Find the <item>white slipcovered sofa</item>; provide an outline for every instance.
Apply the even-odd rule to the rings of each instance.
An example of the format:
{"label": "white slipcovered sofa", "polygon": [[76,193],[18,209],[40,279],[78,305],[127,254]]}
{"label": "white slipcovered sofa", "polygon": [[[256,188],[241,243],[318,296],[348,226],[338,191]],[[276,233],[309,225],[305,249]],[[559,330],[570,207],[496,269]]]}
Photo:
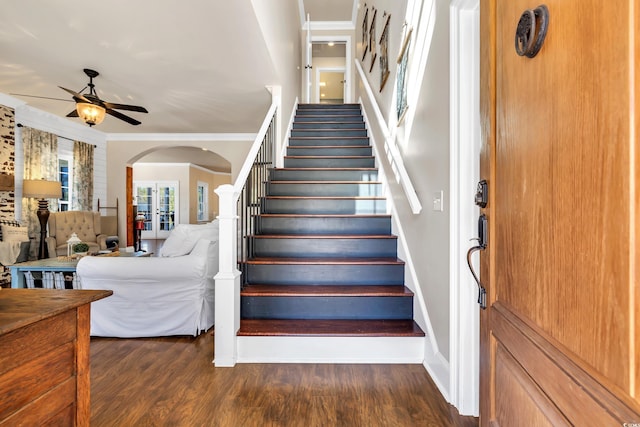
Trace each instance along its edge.
{"label": "white slipcovered sofa", "polygon": [[179,335],[198,335],[201,331],[209,329],[214,323],[214,277],[218,270],[218,225],[216,221],[202,225],[180,224],[173,230],[156,257],[84,257],[78,262],[77,271],[81,289],[106,289],[114,291],[112,296],[93,303],[91,309],[91,335],[109,337],[145,337]]}

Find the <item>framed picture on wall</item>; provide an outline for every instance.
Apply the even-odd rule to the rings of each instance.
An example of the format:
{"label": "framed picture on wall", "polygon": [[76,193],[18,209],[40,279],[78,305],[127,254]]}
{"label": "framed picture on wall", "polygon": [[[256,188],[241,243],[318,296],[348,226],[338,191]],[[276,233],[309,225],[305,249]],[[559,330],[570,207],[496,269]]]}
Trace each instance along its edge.
{"label": "framed picture on wall", "polygon": [[402,124],[408,108],[407,101],[407,83],[406,76],[409,57],[410,45],[412,32],[412,28],[405,24],[405,34],[397,61],[398,66],[396,79],[397,85],[397,100],[396,105],[397,109],[398,127]]}
{"label": "framed picture on wall", "polygon": [[390,73],[389,71],[388,58],[388,47],[389,27],[390,15],[385,12],[383,15],[383,19],[385,22],[379,42],[380,46],[380,87],[379,91],[382,92],[387,80]]}
{"label": "framed picture on wall", "polygon": [[369,28],[369,49],[371,53],[371,61],[369,69],[369,72],[371,72],[373,68],[377,56],[376,47],[376,38],[375,33],[376,35],[375,28],[377,11],[372,7],[372,17],[371,24]]}
{"label": "framed picture on wall", "polygon": [[362,61],[364,61],[369,48],[368,29],[369,31],[368,16],[368,11],[366,2],[364,6],[365,9],[362,24],[362,44],[363,48]]}

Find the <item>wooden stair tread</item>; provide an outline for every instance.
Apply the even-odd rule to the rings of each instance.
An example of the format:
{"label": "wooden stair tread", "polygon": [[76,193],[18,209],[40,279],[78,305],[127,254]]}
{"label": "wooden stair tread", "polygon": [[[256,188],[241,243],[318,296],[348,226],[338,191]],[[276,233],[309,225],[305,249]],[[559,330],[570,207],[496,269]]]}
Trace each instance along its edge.
{"label": "wooden stair tread", "polygon": [[296,150],[298,149],[302,150],[307,149],[357,149],[370,148],[370,145],[343,145],[345,146],[337,145],[310,145],[308,146],[288,146],[287,148]]}
{"label": "wooden stair tread", "polygon": [[[304,123],[305,124],[339,124],[337,123],[344,124],[361,124],[365,123],[362,120],[358,121],[342,121],[338,122],[316,121],[301,121],[299,122],[294,120],[294,124],[300,124]],[[329,117],[327,116],[306,115],[308,116],[302,116],[305,117]],[[349,117],[358,117],[353,115]]]}
{"label": "wooden stair tread", "polygon": [[367,139],[368,141],[369,137],[367,136],[324,136],[321,135],[317,136],[290,136],[288,140],[303,140],[301,141],[308,140],[335,140],[337,139],[342,140],[359,139],[357,140]]}
{"label": "wooden stair tread", "polygon": [[397,239],[397,236],[388,234],[382,235],[348,235],[340,234],[328,235],[324,234],[320,235],[312,234],[291,234],[287,235],[283,234],[259,234],[249,236],[258,239],[264,238],[273,239]]}
{"label": "wooden stair tread", "polygon": [[375,157],[373,156],[325,156],[313,155],[309,155],[307,156],[284,156],[285,159],[341,159],[371,159]]}
{"label": "wooden stair tread", "polygon": [[402,260],[397,258],[373,258],[369,257],[363,258],[331,258],[327,257],[317,258],[302,258],[280,257],[256,257],[245,261],[239,261],[240,263],[251,264],[267,264],[288,265],[292,264],[303,265],[307,265],[311,264],[316,265],[403,265],[406,263]]}
{"label": "wooden stair tread", "polygon": [[277,171],[346,171],[353,172],[357,171],[376,172],[378,171],[378,168],[372,167],[357,167],[353,168],[341,167],[310,167],[306,168],[302,167],[290,167],[288,168],[272,168],[272,170]]}
{"label": "wooden stair tread", "polygon": [[384,217],[389,218],[392,216],[388,214],[276,214],[262,213],[254,216],[266,217],[271,218],[337,218],[379,218]]}
{"label": "wooden stair tread", "polygon": [[272,180],[270,181],[265,181],[274,184],[332,184],[382,184],[381,181],[335,181],[325,180],[327,181],[319,180],[313,180],[309,181],[299,180]]}
{"label": "wooden stair tread", "polygon": [[264,199],[325,199],[329,200],[333,199],[342,200],[386,200],[386,198],[382,196],[265,196]]}
{"label": "wooden stair tread", "polygon": [[403,285],[273,285],[252,284],[245,285],[241,292],[241,296],[353,296],[364,297],[369,296],[378,297],[382,296],[401,297],[411,297],[415,294]]}
{"label": "wooden stair tread", "polygon": [[422,337],[426,335],[413,320],[302,320],[252,319],[241,319],[240,326],[237,336],[300,336],[361,337]]}

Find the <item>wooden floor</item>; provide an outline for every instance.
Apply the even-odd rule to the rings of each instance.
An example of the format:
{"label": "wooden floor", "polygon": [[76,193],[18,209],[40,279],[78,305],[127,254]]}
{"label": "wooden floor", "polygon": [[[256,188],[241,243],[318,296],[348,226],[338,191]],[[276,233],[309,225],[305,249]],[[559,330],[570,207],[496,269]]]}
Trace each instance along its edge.
{"label": "wooden floor", "polygon": [[446,403],[421,365],[339,365],[317,364],[239,364],[232,368],[217,368],[212,365],[213,339],[210,332],[196,337],[180,337],[145,339],[91,338],[91,423],[92,427],[109,426],[228,426],[232,427],[273,426],[347,426],[351,427],[396,426],[477,426],[477,419],[457,416],[457,411]]}

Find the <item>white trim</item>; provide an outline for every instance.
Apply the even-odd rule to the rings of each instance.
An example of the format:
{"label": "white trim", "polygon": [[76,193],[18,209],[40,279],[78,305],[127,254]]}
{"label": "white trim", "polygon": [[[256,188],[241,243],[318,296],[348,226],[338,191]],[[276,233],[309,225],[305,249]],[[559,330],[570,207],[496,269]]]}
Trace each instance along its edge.
{"label": "white trim", "polygon": [[[382,132],[385,139],[385,145],[387,157],[392,164],[397,168],[398,180],[404,191],[406,197],[414,214],[419,214],[422,209],[422,206],[406,169],[404,166],[403,160],[395,142],[390,133],[383,116],[377,104],[375,97],[367,79],[364,70],[356,58],[354,61],[360,77],[362,85],[374,111],[376,118],[376,122],[379,128]],[[360,98],[360,104],[363,104]]]}
{"label": "white trim", "polygon": [[304,5],[304,0],[298,0],[298,4],[300,21],[300,27],[303,28],[304,28],[305,22],[305,17],[306,15]]}
{"label": "white trim", "polygon": [[278,337],[240,336],[237,341],[237,363],[359,363],[412,364],[422,363],[424,337]]}
{"label": "white trim", "polygon": [[311,37],[311,43],[318,42],[345,42],[345,65],[346,69],[345,74],[345,81],[346,79],[344,90],[345,94],[344,103],[352,103],[352,83],[354,80],[354,76],[349,58],[352,51],[352,37],[343,35],[317,35]]}
{"label": "white trim", "polygon": [[478,211],[473,202],[475,184],[479,178],[480,134],[479,109],[479,0],[453,0],[450,9],[450,160],[450,203],[449,210],[452,214],[450,222],[450,354],[449,401],[463,415],[479,416],[479,307],[477,303],[477,288],[468,270],[465,254],[471,244],[468,239],[476,236]]}
{"label": "white trim", "polygon": [[350,21],[310,21],[309,25],[305,22],[302,28],[305,32],[310,26],[311,31],[348,31],[355,30],[355,24]]}
{"label": "white trim", "polygon": [[286,154],[286,150],[289,144],[289,137],[290,133],[293,128],[295,117],[299,103],[298,97],[296,97],[294,103],[292,110],[286,130],[281,134],[285,135],[281,144],[281,150],[277,154],[275,161],[277,168],[282,168],[284,165],[284,157]]}
{"label": "white trim", "polygon": [[360,7],[359,2],[359,0],[353,0],[352,17],[351,23],[352,22],[354,26],[355,29],[355,25],[357,21],[358,11]]}
{"label": "white trim", "polygon": [[256,133],[110,133],[105,135],[107,141],[190,141],[240,141],[244,142],[248,141],[252,141],[256,138]]}

